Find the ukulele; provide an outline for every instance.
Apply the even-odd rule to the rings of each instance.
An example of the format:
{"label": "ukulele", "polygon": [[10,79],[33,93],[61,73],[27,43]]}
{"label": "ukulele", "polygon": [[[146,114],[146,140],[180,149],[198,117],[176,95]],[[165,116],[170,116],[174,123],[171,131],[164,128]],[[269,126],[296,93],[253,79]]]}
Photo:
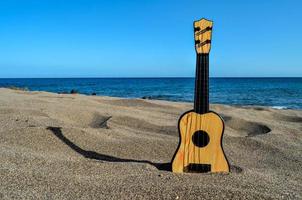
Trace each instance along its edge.
{"label": "ukulele", "polygon": [[196,172],[200,173],[209,172],[229,172],[229,165],[224,153],[222,146],[222,138],[224,130],[224,122],[218,114],[209,110],[209,54],[211,46],[211,39],[213,22],[205,19],[203,19],[194,22],[194,34],[196,55],[196,70],[194,104],[194,110],[186,111],[179,119],[178,125],[180,140],[177,150],[174,155],[172,162],[172,171],[177,173],[188,172]]}

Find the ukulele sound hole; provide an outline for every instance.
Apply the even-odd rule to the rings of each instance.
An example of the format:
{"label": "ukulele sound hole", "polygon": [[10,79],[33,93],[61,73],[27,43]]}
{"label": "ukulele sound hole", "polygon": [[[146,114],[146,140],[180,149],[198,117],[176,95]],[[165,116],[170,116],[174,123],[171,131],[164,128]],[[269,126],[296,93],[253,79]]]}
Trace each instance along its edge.
{"label": "ukulele sound hole", "polygon": [[191,173],[206,173],[211,171],[211,165],[209,164],[190,164],[184,168],[184,172]]}
{"label": "ukulele sound hole", "polygon": [[207,133],[207,132],[200,130],[198,131],[197,131],[193,134],[192,139],[193,142],[195,146],[200,147],[204,147],[208,145],[210,139],[208,134]]}

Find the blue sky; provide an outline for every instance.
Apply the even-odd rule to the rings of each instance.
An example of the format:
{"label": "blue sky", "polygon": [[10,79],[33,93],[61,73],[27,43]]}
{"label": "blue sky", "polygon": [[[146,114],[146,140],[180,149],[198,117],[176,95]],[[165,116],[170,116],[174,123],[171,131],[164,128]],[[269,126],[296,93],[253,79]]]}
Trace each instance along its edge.
{"label": "blue sky", "polygon": [[39,1],[21,0],[0,1],[0,77],[170,77],[193,77],[195,70],[195,55],[192,24],[194,20],[204,17],[214,20],[213,41],[210,57],[210,77],[235,77],[302,76],[302,11],[302,2],[297,0],[286,1],[272,0],[235,1],[201,0],[139,0],[135,1],[115,0],[48,0]]}

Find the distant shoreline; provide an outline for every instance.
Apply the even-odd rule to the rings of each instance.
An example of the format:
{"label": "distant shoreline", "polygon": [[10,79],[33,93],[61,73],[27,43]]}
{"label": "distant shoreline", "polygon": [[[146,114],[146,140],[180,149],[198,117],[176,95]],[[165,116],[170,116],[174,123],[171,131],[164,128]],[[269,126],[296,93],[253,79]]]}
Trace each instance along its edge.
{"label": "distant shoreline", "polygon": [[[163,100],[175,102],[192,102],[194,98],[194,93],[195,79],[188,77],[184,78],[44,78],[4,79],[0,79],[0,87],[11,88],[16,88],[33,91],[44,91],[56,93],[78,93],[87,95],[108,96],[127,98],[139,98]],[[298,109],[302,109],[302,78],[276,78],[210,78],[210,103],[229,105],[258,106],[266,106],[279,108]]]}
{"label": "distant shoreline", "polygon": [[[196,77],[0,77],[0,79],[189,79],[194,78]],[[220,79],[261,79],[265,79],[270,78],[275,79],[273,78],[279,79],[283,79],[281,78],[288,79],[292,79],[290,78],[298,79],[302,79],[302,76],[292,77],[271,77],[267,76],[269,77],[211,77],[209,78]]]}
{"label": "distant shoreline", "polygon": [[[94,96],[103,97],[107,98],[107,97],[111,98],[124,99],[130,99],[128,100],[134,99],[132,100],[136,99],[156,101],[162,101],[174,103],[193,103],[193,101],[177,101],[162,99],[158,98],[146,97],[125,97],[113,96],[101,95],[87,94],[75,92],[63,93],[59,93],[46,91],[38,90],[28,90],[24,88],[14,88],[4,87],[0,87],[0,89],[8,89],[17,91],[32,92],[45,92],[53,94],[64,95],[75,95]],[[247,108],[253,108],[262,110],[260,109],[263,108],[270,108],[278,110],[295,110],[299,111],[302,110],[302,109],[296,109],[290,108],[283,106],[275,106],[255,105],[249,105],[231,104],[211,103],[209,104],[212,105],[218,105],[229,106]]]}

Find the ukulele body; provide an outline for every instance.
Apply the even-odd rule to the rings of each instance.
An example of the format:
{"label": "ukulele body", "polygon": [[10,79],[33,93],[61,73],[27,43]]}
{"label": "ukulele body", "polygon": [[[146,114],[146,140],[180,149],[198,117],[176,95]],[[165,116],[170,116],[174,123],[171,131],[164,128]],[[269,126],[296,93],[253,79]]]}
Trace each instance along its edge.
{"label": "ukulele body", "polygon": [[178,126],[180,137],[180,141],[177,149],[172,161],[172,171],[177,173],[188,172],[229,172],[229,165],[224,153],[222,145],[222,137],[224,130],[224,123],[222,119],[219,115],[214,112],[210,111],[204,114],[198,114],[192,110],[185,113],[180,117],[179,121]]}

